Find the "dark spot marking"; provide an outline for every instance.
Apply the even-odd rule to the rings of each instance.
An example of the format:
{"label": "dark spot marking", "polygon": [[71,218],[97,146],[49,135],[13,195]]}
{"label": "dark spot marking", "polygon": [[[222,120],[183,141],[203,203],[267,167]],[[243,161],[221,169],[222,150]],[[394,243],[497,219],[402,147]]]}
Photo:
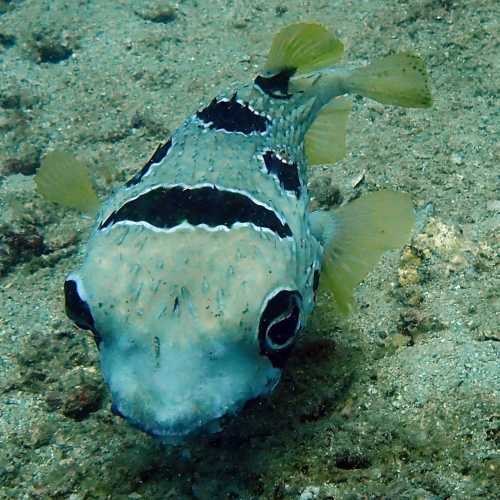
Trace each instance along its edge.
{"label": "dark spot marking", "polygon": [[299,197],[301,192],[301,187],[297,164],[295,163],[288,163],[281,159],[273,151],[266,151],[263,156],[264,161],[267,171],[278,178],[280,184],[285,190],[294,192],[297,197]]}
{"label": "dark spot marking", "polygon": [[223,130],[227,132],[239,132],[248,135],[252,133],[264,133],[267,129],[269,122],[266,116],[262,116],[251,110],[248,105],[239,103],[236,99],[236,94],[233,94],[230,100],[221,100],[213,99],[211,103],[205,108],[195,115],[212,129],[219,130]]}
{"label": "dark spot marking", "polygon": [[158,369],[160,365],[161,346],[160,339],[158,336],[154,336],[153,340],[153,344],[155,359],[155,364]]}
{"label": "dark spot marking", "polygon": [[172,139],[170,138],[165,144],[159,145],[150,159],[130,180],[126,182],[125,187],[130,187],[139,183],[144,176],[149,170],[152,165],[160,163],[167,154],[172,145]]}
{"label": "dark spot marking", "polygon": [[255,78],[254,83],[259,88],[265,93],[273,98],[282,99],[288,99],[292,97],[292,95],[288,93],[288,87],[290,78],[292,77],[296,70],[295,68],[288,68],[270,77],[265,77],[260,75]]}
{"label": "dark spot marking", "polygon": [[293,236],[291,230],[287,223],[282,222],[274,211],[256,203],[250,198],[243,194],[219,189],[214,186],[189,188],[182,185],[172,187],[157,187],[127,202],[100,224],[99,229],[103,229],[121,221],[146,222],[158,228],[167,229],[175,227],[185,222],[195,226],[204,224],[210,227],[225,226],[229,228],[236,223],[251,223],[258,227],[266,228],[274,232],[281,238]]}
{"label": "dark spot marking", "polygon": [[260,353],[267,356],[274,367],[283,368],[293,347],[295,338],[300,328],[300,307],[301,295],[296,291],[282,290],[274,296],[268,301],[260,319],[259,326],[259,341]]}

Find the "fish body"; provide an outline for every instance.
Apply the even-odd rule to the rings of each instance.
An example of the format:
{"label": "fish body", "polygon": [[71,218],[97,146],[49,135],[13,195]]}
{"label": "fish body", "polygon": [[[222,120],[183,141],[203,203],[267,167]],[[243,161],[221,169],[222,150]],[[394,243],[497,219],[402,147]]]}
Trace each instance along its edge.
{"label": "fish body", "polygon": [[[314,306],[314,285],[318,283],[322,246],[311,234],[307,209],[309,198],[305,184],[305,163],[302,142],[305,126],[298,126],[291,137],[285,105],[249,87],[218,98],[187,120],[160,149],[152,163],[103,205],[81,269],[68,277],[67,284],[75,283],[78,295],[89,305],[101,352],[103,373],[112,393],[115,410],[152,434],[162,435],[162,429],[179,435],[239,408],[248,399],[271,391],[279,380],[280,373],[298,331]],[[265,308],[272,307],[265,319],[274,326],[263,325]],[[197,394],[190,394],[185,387],[195,387]],[[210,420],[203,422],[204,414],[210,413]],[[281,323],[289,329],[281,333]]]}
{"label": "fish body", "polygon": [[[102,205],[80,269],[70,274],[65,283],[67,315],[80,327],[92,330],[100,351],[102,371],[111,392],[114,411],[142,430],[172,442],[200,430],[214,428],[220,417],[237,412],[247,400],[270,393],[277,384],[287,358],[314,305],[322,268],[333,260],[335,277],[342,236],[352,227],[350,211],[335,217],[331,212],[310,213],[307,186],[307,168],[326,159],[334,161],[343,154],[345,122],[351,104],[342,96],[356,80],[350,69],[325,67],[325,54],[338,60],[338,41],[331,35],[329,47],[315,50],[317,64],[309,54],[302,66],[294,53],[283,54],[294,40],[310,41],[311,27],[325,37],[325,28],[301,22],[291,32],[276,36],[266,68],[252,83],[220,95],[185,121],[131,180]],[[406,201],[401,212],[409,213]]]}

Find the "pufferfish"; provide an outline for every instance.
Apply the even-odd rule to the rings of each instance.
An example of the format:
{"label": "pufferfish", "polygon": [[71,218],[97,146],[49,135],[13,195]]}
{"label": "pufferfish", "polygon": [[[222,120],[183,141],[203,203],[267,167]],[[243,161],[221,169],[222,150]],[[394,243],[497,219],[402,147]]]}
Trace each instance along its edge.
{"label": "pufferfish", "polygon": [[[147,164],[101,206],[81,267],[68,275],[64,285],[66,312],[78,327],[92,331],[99,349],[103,376],[111,392],[113,411],[141,430],[168,441],[178,441],[198,432],[214,430],[221,417],[236,413],[248,400],[269,394],[275,388],[290,353],[313,308],[319,284],[330,290],[340,311],[349,311],[353,290],[386,250],[405,244],[415,220],[408,194],[385,191],[370,193],[334,211],[309,211],[307,169],[318,164],[333,163],[345,155],[346,122],[352,104],[347,94],[359,94],[387,104],[425,108],[432,102],[424,62],[410,53],[392,54],[360,69],[339,65],[344,45],[322,25],[308,22],[289,25],[274,37],[264,70],[249,84],[220,95],[190,117],[155,152]],[[79,183],[73,179],[64,190],[66,198],[86,192],[86,208],[93,209],[97,199],[85,178]],[[42,193],[66,175],[42,166],[36,180]]]}

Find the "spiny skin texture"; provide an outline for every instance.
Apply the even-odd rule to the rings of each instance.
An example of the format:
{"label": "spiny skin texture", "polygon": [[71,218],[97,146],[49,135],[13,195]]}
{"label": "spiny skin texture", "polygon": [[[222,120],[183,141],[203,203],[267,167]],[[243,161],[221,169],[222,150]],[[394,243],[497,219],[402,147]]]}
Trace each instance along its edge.
{"label": "spiny skin texture", "polygon": [[312,309],[323,248],[310,233],[303,147],[303,138],[312,117],[310,100],[294,97],[288,100],[273,99],[252,85],[216,99],[185,122],[147,165],[102,207],[81,268],[67,278],[77,296],[67,302],[69,316],[76,320],[84,308],[90,316],[78,323],[93,330],[99,343],[103,373],[112,393],[114,411],[147,432],[172,441],[213,424],[222,415],[236,412],[247,400],[270,392],[279,380],[281,370],[297,334]]}

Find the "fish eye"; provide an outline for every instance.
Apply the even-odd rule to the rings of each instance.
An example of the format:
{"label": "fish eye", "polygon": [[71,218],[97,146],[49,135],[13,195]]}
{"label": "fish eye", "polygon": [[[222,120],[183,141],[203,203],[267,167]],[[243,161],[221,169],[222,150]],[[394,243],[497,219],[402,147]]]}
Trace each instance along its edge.
{"label": "fish eye", "polygon": [[296,337],[301,325],[300,316],[300,310],[301,296],[297,291],[281,290],[268,300],[260,319],[259,326],[259,343],[261,354],[268,356],[274,367],[283,367],[294,343]]}

